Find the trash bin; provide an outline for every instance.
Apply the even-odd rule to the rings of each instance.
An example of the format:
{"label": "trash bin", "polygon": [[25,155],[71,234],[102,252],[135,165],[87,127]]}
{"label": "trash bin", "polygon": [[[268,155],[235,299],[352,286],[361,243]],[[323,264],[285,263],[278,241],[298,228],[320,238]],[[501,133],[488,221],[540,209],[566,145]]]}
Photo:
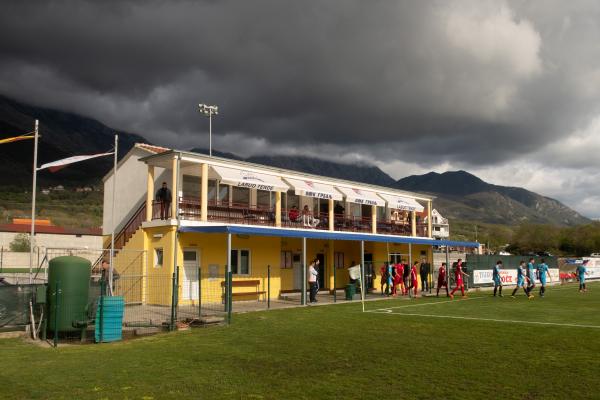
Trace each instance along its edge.
{"label": "trash bin", "polygon": [[354,284],[347,284],[345,288],[345,299],[348,300],[353,300],[354,297],[356,293],[356,285]]}

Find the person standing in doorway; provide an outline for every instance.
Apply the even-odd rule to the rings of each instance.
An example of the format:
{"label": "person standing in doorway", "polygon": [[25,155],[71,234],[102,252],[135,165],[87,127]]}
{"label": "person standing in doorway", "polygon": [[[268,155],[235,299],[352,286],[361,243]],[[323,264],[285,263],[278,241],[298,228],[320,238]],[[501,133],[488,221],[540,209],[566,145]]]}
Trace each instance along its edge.
{"label": "person standing in doorway", "polygon": [[309,275],[308,279],[310,292],[310,303],[314,303],[317,302],[316,297],[318,289],[318,266],[320,262],[316,257],[311,263],[309,267]]}
{"label": "person standing in doorway", "polygon": [[157,191],[156,196],[156,201],[160,203],[160,216],[161,220],[165,220],[169,218],[169,213],[172,200],[172,196],[171,192],[167,186],[167,182],[163,182],[161,188]]}

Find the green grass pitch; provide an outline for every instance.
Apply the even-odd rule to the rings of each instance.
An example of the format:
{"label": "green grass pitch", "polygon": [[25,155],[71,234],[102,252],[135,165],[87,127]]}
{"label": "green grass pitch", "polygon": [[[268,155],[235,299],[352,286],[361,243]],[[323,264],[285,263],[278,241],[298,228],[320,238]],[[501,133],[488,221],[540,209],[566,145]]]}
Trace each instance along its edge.
{"label": "green grass pitch", "polygon": [[360,302],[233,315],[233,325],[167,334],[114,344],[43,348],[14,339],[0,340],[0,398],[5,399],[252,399],[366,399],[600,399],[600,284],[591,283],[587,293],[579,294],[576,285],[550,287],[545,298],[526,299],[522,292],[513,300],[507,287],[504,298],[493,298],[489,292],[472,293],[468,299],[424,298],[413,300],[398,299],[367,302],[364,314]]}

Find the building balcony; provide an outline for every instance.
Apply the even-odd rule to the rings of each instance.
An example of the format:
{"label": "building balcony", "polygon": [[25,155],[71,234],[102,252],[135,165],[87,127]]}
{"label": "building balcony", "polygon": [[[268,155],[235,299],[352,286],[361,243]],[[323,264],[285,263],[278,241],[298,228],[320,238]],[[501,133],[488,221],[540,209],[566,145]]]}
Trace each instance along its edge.
{"label": "building balcony", "polygon": [[[247,204],[233,203],[221,201],[209,201],[207,205],[207,222],[277,227],[275,210],[269,207],[251,206]],[[315,214],[298,210],[291,210],[281,209],[281,227],[286,228],[326,230],[330,230],[329,213],[325,212]],[[333,231],[373,233],[373,217],[350,216],[342,214],[334,214]],[[387,235],[413,236],[413,230],[410,221],[386,220],[377,220],[375,233]],[[182,220],[195,221],[201,221],[201,199],[183,197],[179,199],[179,215]],[[152,220],[170,219],[171,207],[166,207],[162,212],[162,219],[160,202],[153,201],[152,206]],[[428,227],[426,223],[417,223],[415,227],[417,237],[428,237]]]}

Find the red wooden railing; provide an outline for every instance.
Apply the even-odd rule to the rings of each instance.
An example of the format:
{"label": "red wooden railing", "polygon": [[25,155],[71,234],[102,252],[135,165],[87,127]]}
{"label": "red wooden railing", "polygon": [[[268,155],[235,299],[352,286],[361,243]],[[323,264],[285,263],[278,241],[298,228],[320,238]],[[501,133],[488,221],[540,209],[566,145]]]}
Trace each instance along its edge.
{"label": "red wooden railing", "polygon": [[115,236],[115,249],[122,249],[135,232],[141,227],[142,223],[145,219],[146,213],[146,205],[145,201],[144,201],[124,226],[120,232]]}

